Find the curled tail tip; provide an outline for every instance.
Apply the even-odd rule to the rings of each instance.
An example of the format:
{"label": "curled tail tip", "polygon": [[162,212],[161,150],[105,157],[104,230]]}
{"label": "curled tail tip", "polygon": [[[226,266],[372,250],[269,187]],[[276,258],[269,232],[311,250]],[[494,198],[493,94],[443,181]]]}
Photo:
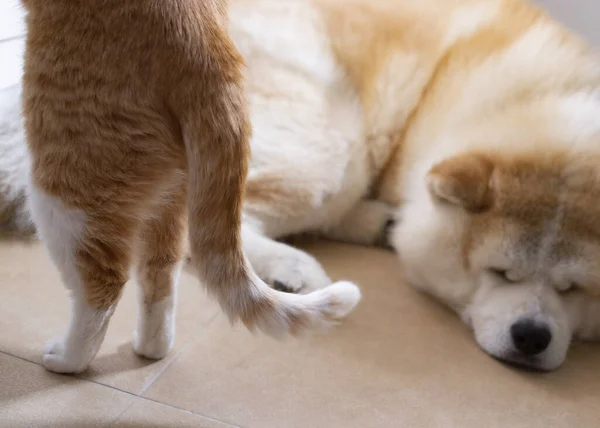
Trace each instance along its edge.
{"label": "curled tail tip", "polygon": [[356,284],[348,281],[338,281],[321,290],[329,294],[329,303],[331,310],[332,316],[338,319],[341,319],[349,315],[353,311],[360,301],[362,297],[360,289]]}
{"label": "curled tail tip", "polygon": [[277,339],[282,339],[289,335],[296,336],[301,336],[312,331],[326,331],[337,324],[352,312],[362,298],[359,287],[352,282],[342,281],[334,283],[326,287],[307,294],[294,294],[278,291],[270,288],[260,280],[256,280],[254,292],[239,299],[234,299],[238,303],[233,306],[228,304],[222,305],[231,322],[241,321],[251,331],[260,330]]}
{"label": "curled tail tip", "polygon": [[293,336],[297,336],[314,331],[326,331],[337,324],[352,312],[361,299],[361,293],[359,287],[349,281],[340,281],[318,290],[302,295],[276,292],[276,298],[275,311],[279,320],[285,320],[285,331]]}

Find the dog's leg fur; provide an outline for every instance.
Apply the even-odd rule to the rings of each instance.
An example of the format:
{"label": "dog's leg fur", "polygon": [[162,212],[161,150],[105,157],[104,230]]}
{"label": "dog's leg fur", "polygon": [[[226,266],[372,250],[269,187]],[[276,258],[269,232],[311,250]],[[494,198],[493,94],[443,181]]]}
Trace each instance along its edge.
{"label": "dog's leg fur", "polygon": [[[262,280],[268,283],[273,287],[282,291],[295,292],[303,292],[325,287],[332,282],[318,261],[310,255],[301,250],[280,242],[275,241],[260,231],[260,227],[252,226],[252,222],[245,222],[243,226],[243,240],[244,250],[253,268]],[[387,234],[390,228],[394,224],[393,207],[381,201],[365,199],[361,201],[334,226],[324,229],[322,233],[326,238],[344,242],[362,245],[375,245],[389,248]]]}
{"label": "dog's leg fur", "polygon": [[328,229],[324,230],[324,236],[331,239],[354,244],[363,245],[373,245],[389,247],[387,233],[394,222],[394,211],[393,207],[383,201],[362,199],[349,213],[346,214],[338,224]]}
{"label": "dog's leg fur", "polygon": [[[41,235],[53,259],[61,274],[66,287],[71,291],[73,304],[70,325],[66,336],[49,344],[43,358],[43,366],[52,371],[62,373],[77,373],[84,370],[97,353],[104,338],[109,320],[113,313],[128,275],[127,262],[131,253],[126,243],[131,242],[133,229],[123,230],[119,242],[112,245],[96,235],[97,226],[101,224],[97,219],[93,228],[89,226],[85,212],[66,208],[61,201],[32,186],[30,190],[32,212]],[[104,253],[105,257],[97,257],[97,253]],[[104,263],[113,259],[115,263]]]}
{"label": "dog's leg fur", "polygon": [[173,343],[175,332],[175,314],[177,282],[181,267],[185,234],[186,210],[186,197],[185,186],[168,193],[168,202],[161,208],[159,213],[146,221],[142,228],[140,235],[139,259],[136,266],[136,275],[140,290],[139,298],[140,305],[137,330],[134,334],[133,343],[134,350],[138,355],[152,359],[160,359],[166,356]]}
{"label": "dog's leg fur", "polygon": [[276,241],[261,233],[258,228],[245,224],[242,226],[243,247],[252,267],[261,279],[280,291],[297,292],[306,292],[324,287],[332,283],[331,281],[317,260],[308,254],[300,250],[283,243]]}

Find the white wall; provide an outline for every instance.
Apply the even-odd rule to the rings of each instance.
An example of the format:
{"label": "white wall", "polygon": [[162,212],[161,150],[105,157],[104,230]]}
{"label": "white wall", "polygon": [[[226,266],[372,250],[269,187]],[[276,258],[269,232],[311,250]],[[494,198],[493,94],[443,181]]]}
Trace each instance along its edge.
{"label": "white wall", "polygon": [[18,0],[0,0],[0,89],[16,84],[19,80],[21,75],[24,32],[25,32],[23,21],[24,14]]}
{"label": "white wall", "polygon": [[536,0],[536,2],[545,7],[552,15],[561,20],[569,27],[577,31],[591,41],[595,46],[600,47],[600,0]]}

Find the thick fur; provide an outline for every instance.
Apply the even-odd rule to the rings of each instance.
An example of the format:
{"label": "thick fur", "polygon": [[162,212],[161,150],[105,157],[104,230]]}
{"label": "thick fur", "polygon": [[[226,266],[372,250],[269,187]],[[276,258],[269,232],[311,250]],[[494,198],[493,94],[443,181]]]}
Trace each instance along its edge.
{"label": "thick fur", "polygon": [[271,289],[257,277],[243,254],[241,236],[242,202],[246,176],[250,127],[243,86],[243,60],[228,35],[225,1],[187,0],[160,2],[145,0],[54,0],[27,0],[27,37],[23,83],[23,113],[31,163],[29,194],[32,215],[38,230],[73,297],[72,321],[66,336],[49,347],[42,361],[47,369],[59,372],[82,372],[96,355],[132,265],[141,289],[140,321],[133,341],[136,352],[150,358],[162,358],[173,342],[176,281],[183,252],[187,218],[191,259],[208,291],[216,298],[232,321],[240,320],[249,328],[258,328],[276,336],[329,326],[348,313],[361,297],[355,285],[342,282],[306,295],[292,295]]}
{"label": "thick fur", "polygon": [[[498,359],[548,371],[564,361],[571,339],[600,339],[600,228],[598,207],[600,167],[600,61],[587,45],[529,3],[516,0],[236,0],[230,7],[230,29],[235,43],[247,61],[247,88],[253,123],[252,154],[242,223],[244,251],[259,276],[277,286],[295,290],[310,289],[330,282],[325,272],[314,258],[274,239],[301,232],[316,232],[332,238],[366,245],[385,242],[384,230],[399,256],[407,282],[448,304],[470,325],[481,348]],[[551,338],[534,356],[519,351],[513,329],[525,321]]]}
{"label": "thick fur", "polygon": [[[245,239],[248,256],[262,278],[286,282],[293,266],[303,266],[304,280],[295,286],[328,281],[315,261],[309,270],[305,255],[266,240],[309,230],[329,237],[362,244],[381,243],[381,234],[392,218],[397,223],[388,236],[399,255],[406,281],[451,306],[473,328],[478,344],[495,358],[547,371],[561,365],[572,338],[600,339],[600,299],[600,226],[597,200],[600,195],[600,61],[587,45],[533,6],[521,0],[317,0],[309,1],[239,0],[231,8],[232,34],[248,64],[248,84],[254,131],[243,227],[262,235],[260,245]],[[284,273],[268,263],[274,253],[289,267]],[[517,328],[530,325],[524,336]]]}

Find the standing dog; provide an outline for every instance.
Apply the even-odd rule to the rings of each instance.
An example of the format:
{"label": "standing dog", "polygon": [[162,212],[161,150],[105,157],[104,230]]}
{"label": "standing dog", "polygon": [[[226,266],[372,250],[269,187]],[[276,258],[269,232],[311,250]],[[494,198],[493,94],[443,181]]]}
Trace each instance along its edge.
{"label": "standing dog", "polygon": [[135,268],[141,291],[141,310],[133,347],[138,354],[151,358],[163,358],[172,344],[176,284],[182,252],[187,216],[192,260],[209,292],[216,297],[229,318],[276,335],[323,327],[349,313],[361,296],[353,283],[338,283],[309,295],[290,295],[271,289],[254,274],[242,251],[240,231],[243,188],[245,183],[250,129],[243,92],[242,60],[227,33],[226,2],[219,0],[187,0],[165,1],[137,0],[23,0],[27,13],[27,37],[23,85],[23,108],[27,141],[31,157],[30,205],[36,226],[73,297],[72,320],[66,336],[49,347],[43,359],[44,367],[57,372],[81,372],[97,353],[131,267]]}

